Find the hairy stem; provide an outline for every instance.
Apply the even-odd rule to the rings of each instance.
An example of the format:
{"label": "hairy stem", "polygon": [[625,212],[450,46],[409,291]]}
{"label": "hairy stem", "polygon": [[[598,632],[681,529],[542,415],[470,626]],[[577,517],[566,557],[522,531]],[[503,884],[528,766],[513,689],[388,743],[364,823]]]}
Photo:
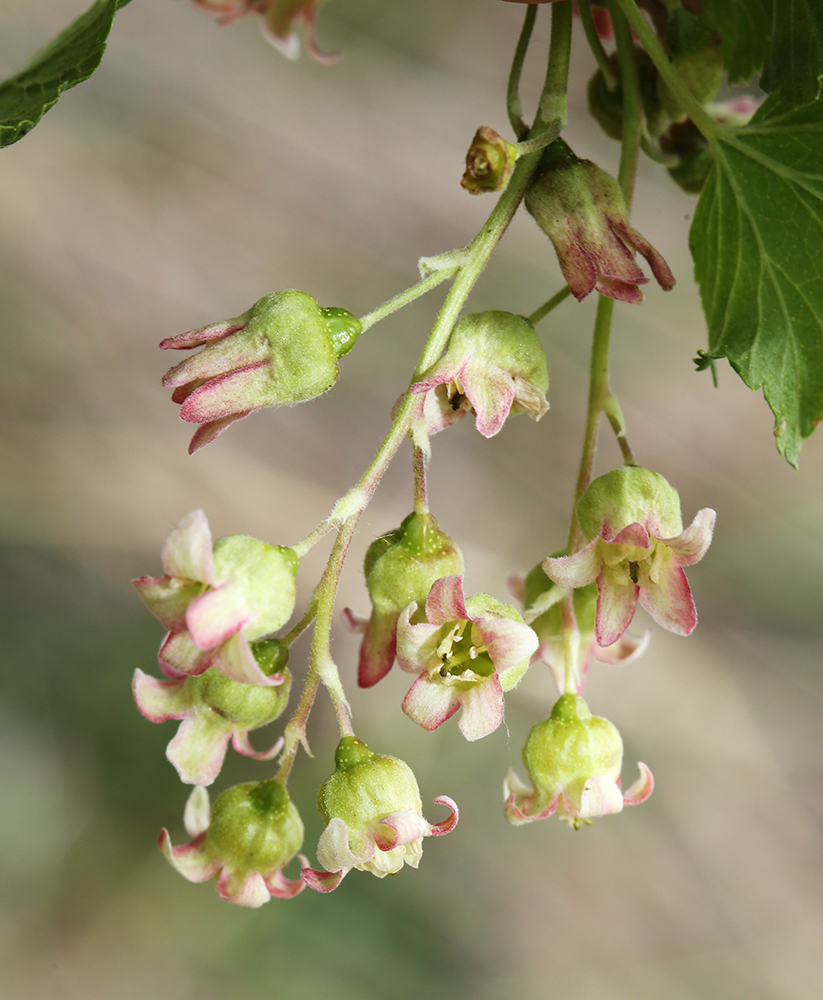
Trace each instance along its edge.
{"label": "hairy stem", "polygon": [[529,322],[535,325],[569,297],[571,291],[570,286],[566,285],[556,293],[528,317]]}
{"label": "hairy stem", "polygon": [[619,81],[595,27],[589,0],[578,0],[578,10],[587,41],[609,90],[613,91],[618,86]]}

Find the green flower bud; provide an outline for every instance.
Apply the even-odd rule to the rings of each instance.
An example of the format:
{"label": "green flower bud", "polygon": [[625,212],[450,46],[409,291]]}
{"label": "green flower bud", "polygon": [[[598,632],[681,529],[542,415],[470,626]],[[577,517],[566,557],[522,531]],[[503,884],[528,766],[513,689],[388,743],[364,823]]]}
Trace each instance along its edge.
{"label": "green flower bud", "polygon": [[364,687],[372,686],[389,672],[395,660],[397,624],[401,611],[412,602],[416,602],[422,613],[428,593],[435,580],[463,572],[463,559],[459,548],[449,536],[440,530],[434,516],[413,513],[406,517],[399,528],[380,537],[369,546],[364,563],[366,583],[372,605],[372,612],[367,624],[349,615],[350,624],[365,633],[360,651],[359,684]]}
{"label": "green flower bud", "polygon": [[[679,7],[673,12],[669,32],[669,46],[672,63],[688,88],[701,105],[713,100],[721,86],[723,75],[723,61],[717,46],[718,39],[701,18]],[[666,82],[658,76],[657,85],[661,105],[674,122],[683,122],[687,116]]]}
{"label": "green flower bud", "polygon": [[349,352],[361,330],[359,319],[340,308],[321,309],[313,298],[302,291],[286,290],[265,297],[240,316],[162,341],[162,349],[185,349],[204,346],[204,350],[166,372],[163,383],[174,388],[172,400],[182,404],[180,414],[184,420],[201,424],[190,445],[191,453],[212,440],[231,423],[264,406],[294,405],[330,390],[338,378],[338,358]]}
{"label": "green flower bud", "polygon": [[302,880],[291,881],[283,877],[281,870],[297,853],[303,841],[303,823],[284,785],[273,779],[258,783],[246,783],[231,788],[218,797],[209,815],[208,795],[203,788],[195,788],[186,810],[186,828],[195,839],[188,845],[173,848],[167,830],[162,830],[159,846],[172,865],[190,881],[200,882],[219,874],[217,891],[228,902],[255,907],[262,905],[273,895],[282,898],[294,896],[304,887]]}
{"label": "green flower bud", "polygon": [[[623,92],[620,84],[610,91],[602,72],[599,68],[589,81],[587,93],[589,112],[608,136],[619,141],[623,138]],[[646,51],[635,45],[634,52],[638,75],[640,94],[646,120],[647,130],[651,136],[657,136],[666,126],[667,116],[658,91],[659,74]],[[615,51],[609,58],[616,77],[620,77],[618,57]]]}
{"label": "green flower bud", "polygon": [[679,495],[660,474],[637,466],[624,466],[597,478],[591,483],[578,504],[577,513],[581,529],[588,542],[604,533],[604,537],[612,538],[629,525],[637,523],[642,525],[657,538],[670,539],[680,535],[683,531]]}

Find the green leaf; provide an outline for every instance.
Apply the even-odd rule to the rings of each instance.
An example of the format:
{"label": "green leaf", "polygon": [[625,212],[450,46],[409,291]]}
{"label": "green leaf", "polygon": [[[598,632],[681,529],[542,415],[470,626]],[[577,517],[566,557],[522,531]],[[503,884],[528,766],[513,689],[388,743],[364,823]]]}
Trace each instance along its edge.
{"label": "green leaf", "polygon": [[767,99],[747,126],[737,130],[721,128],[710,138],[715,162],[697,205],[689,240],[709,332],[710,356],[727,358],[749,388],[761,388],[774,415],[777,449],[796,467],[802,437],[808,437],[823,414],[823,159],[823,101],[797,109],[787,109],[775,95]]}
{"label": "green leaf", "polygon": [[0,148],[16,142],[34,127],[59,98],[62,92],[89,78],[101,62],[106,46],[106,42],[116,11],[131,0],[97,0],[90,9],[80,16],[39,51],[22,71],[0,84]]}
{"label": "green leaf", "polygon": [[820,78],[823,73],[823,4],[818,0],[782,0],[774,6],[774,20],[771,42],[759,86],[769,94],[779,90],[782,102],[791,106],[801,106],[815,101],[820,93]]}
{"label": "green leaf", "polygon": [[778,16],[778,10],[786,6],[786,0],[704,0],[703,8],[706,24],[718,32],[721,38],[720,52],[723,57],[729,82],[733,83],[748,79],[762,67],[767,53],[772,21],[772,7],[774,2],[776,20]]}

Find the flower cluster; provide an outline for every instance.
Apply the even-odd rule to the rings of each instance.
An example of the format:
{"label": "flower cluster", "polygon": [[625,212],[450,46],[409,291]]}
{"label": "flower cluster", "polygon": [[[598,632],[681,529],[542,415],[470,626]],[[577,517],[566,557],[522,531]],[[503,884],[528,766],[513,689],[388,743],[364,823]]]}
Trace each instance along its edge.
{"label": "flower cluster", "polygon": [[193,0],[196,5],[218,14],[218,23],[227,25],[248,14],[261,14],[263,32],[268,41],[287,58],[293,60],[299,58],[301,46],[301,37],[307,52],[318,62],[327,63],[335,61],[338,56],[318,51],[315,40],[315,24],[317,13],[324,0]]}

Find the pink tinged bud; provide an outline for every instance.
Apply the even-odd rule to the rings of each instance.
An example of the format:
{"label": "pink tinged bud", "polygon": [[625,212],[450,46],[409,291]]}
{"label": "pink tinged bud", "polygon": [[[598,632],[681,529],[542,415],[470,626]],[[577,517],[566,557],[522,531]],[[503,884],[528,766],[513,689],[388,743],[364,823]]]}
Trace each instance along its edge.
{"label": "pink tinged bud", "polygon": [[483,594],[464,600],[462,576],[449,576],[436,581],[432,586],[426,602],[425,621],[415,623],[416,604],[409,605],[400,616],[397,637],[398,662],[404,670],[420,673],[402,703],[403,712],[429,732],[436,729],[462,708],[459,729],[468,740],[476,740],[493,732],[504,719],[504,694],[520,681],[538,644],[537,636],[514,609]]}
{"label": "pink tinged bud", "polygon": [[701,510],[687,529],[683,531],[678,495],[661,475],[635,466],[628,466],[595,479],[578,504],[578,519],[589,544],[572,556],[546,559],[542,566],[548,577],[561,586],[569,588],[584,587],[596,580],[598,592],[594,637],[600,646],[607,647],[619,641],[632,620],[638,601],[660,625],[680,635],[690,635],[696,625],[697,617],[691,592],[682,567],[700,561],[710,545],[716,513],[709,509]]}
{"label": "pink tinged bud", "polygon": [[[160,832],[159,847],[173,867],[190,881],[200,882],[218,875],[217,892],[229,902],[250,907],[259,907],[273,896],[290,899],[304,888],[302,879],[288,880],[280,870],[297,854],[303,838],[303,824],[283,785],[271,780],[256,784],[250,783],[234,787],[220,795],[210,811],[206,789],[195,788],[186,808],[187,829],[194,838],[189,844],[173,847],[167,830]],[[304,866],[308,863],[301,855],[299,859]]]}
{"label": "pink tinged bud", "polygon": [[151,612],[169,629],[159,651],[160,666],[171,679],[202,674],[212,665],[236,682],[266,686],[280,683],[260,670],[248,643],[279,629],[290,617],[294,607],[297,558],[292,549],[273,546],[247,536],[231,535],[213,543],[204,512],[196,511],[184,518],[169,536],[163,550],[163,564],[170,576],[158,578],[142,577],[133,584]]}
{"label": "pink tinged bud", "polygon": [[191,442],[190,453],[214,439],[229,425],[261,407],[296,404],[328,391],[338,378],[338,359],[351,349],[362,327],[353,315],[339,308],[321,309],[311,296],[293,289],[266,296],[239,317],[161,341],[161,349],[187,349],[203,346],[203,350],[167,371],[162,383],[173,388],[172,401],[182,404],[180,414],[185,421],[202,424]]}
{"label": "pink tinged bud", "polygon": [[267,750],[256,751],[249,741],[248,732],[268,724],[280,716],[287,706],[291,676],[285,667],[287,652],[275,639],[257,645],[261,664],[275,682],[275,686],[251,686],[234,682],[213,668],[200,675],[179,680],[161,681],[136,670],[133,682],[133,694],[139,710],[148,720],[157,723],[169,720],[182,720],[177,732],[167,747],[167,757],[185,783],[203,786],[212,784],[219,774],[230,740],[236,752],[260,760],[271,760],[282,748],[282,738]]}
{"label": "pink tinged bud", "polygon": [[303,868],[303,880],[311,887],[320,892],[333,891],[351,868],[370,872],[381,878],[397,872],[406,864],[416,869],[422,856],[423,837],[444,835],[454,829],[458,818],[458,809],[450,798],[442,796],[435,799],[435,803],[446,805],[451,811],[450,818],[432,826],[422,815],[422,804],[416,780],[408,765],[398,759],[373,754],[365,744],[353,737],[344,737],[339,744],[335,758],[337,770],[322,784],[318,798],[318,807],[327,826],[318,843],[318,858],[326,872]]}
{"label": "pink tinged bud", "polygon": [[533,182],[526,195],[526,208],[553,243],[563,274],[574,296],[580,301],[595,290],[606,296],[630,303],[640,303],[644,297],[638,286],[648,281],[634,260],[634,254],[639,253],[646,259],[656,280],[664,290],[670,290],[676,281],[664,259],[646,239],[630,226],[624,198],[617,182],[592,162],[578,159],[562,140],[556,140],[544,156],[544,169]]}
{"label": "pink tinged bud", "polygon": [[[465,411],[467,402],[476,416],[476,425],[481,434],[489,438],[499,432],[510,413],[526,412],[533,420],[539,420],[550,407],[544,395],[548,388],[548,377],[544,353],[531,323],[524,317],[501,311],[490,311],[465,317],[453,328],[445,353],[412,387],[412,392],[425,394],[435,389],[440,398],[440,408],[450,407],[454,413]],[[430,434],[448,425],[448,420],[431,420]]]}
{"label": "pink tinged bud", "polygon": [[653,789],[653,778],[647,765],[640,763],[640,777],[624,796],[621,790],[620,772],[623,750],[620,734],[608,720],[592,716],[583,698],[568,693],[557,700],[550,718],[533,726],[523,751],[523,758],[534,787],[527,786],[510,769],[504,782],[505,812],[508,820],[515,825],[540,820],[556,814],[575,829],[595,818],[620,812],[625,805],[635,805],[647,800]]}
{"label": "pink tinged bud", "polygon": [[347,609],[343,616],[350,629],[364,634],[360,650],[358,681],[361,687],[371,687],[389,672],[395,660],[397,623],[402,610],[413,601],[422,606],[434,581],[444,575],[463,572],[463,561],[461,551],[448,535],[440,530],[434,516],[414,513],[404,519],[399,528],[375,540],[368,549],[364,563],[364,572],[372,606],[371,616],[366,623]]}

